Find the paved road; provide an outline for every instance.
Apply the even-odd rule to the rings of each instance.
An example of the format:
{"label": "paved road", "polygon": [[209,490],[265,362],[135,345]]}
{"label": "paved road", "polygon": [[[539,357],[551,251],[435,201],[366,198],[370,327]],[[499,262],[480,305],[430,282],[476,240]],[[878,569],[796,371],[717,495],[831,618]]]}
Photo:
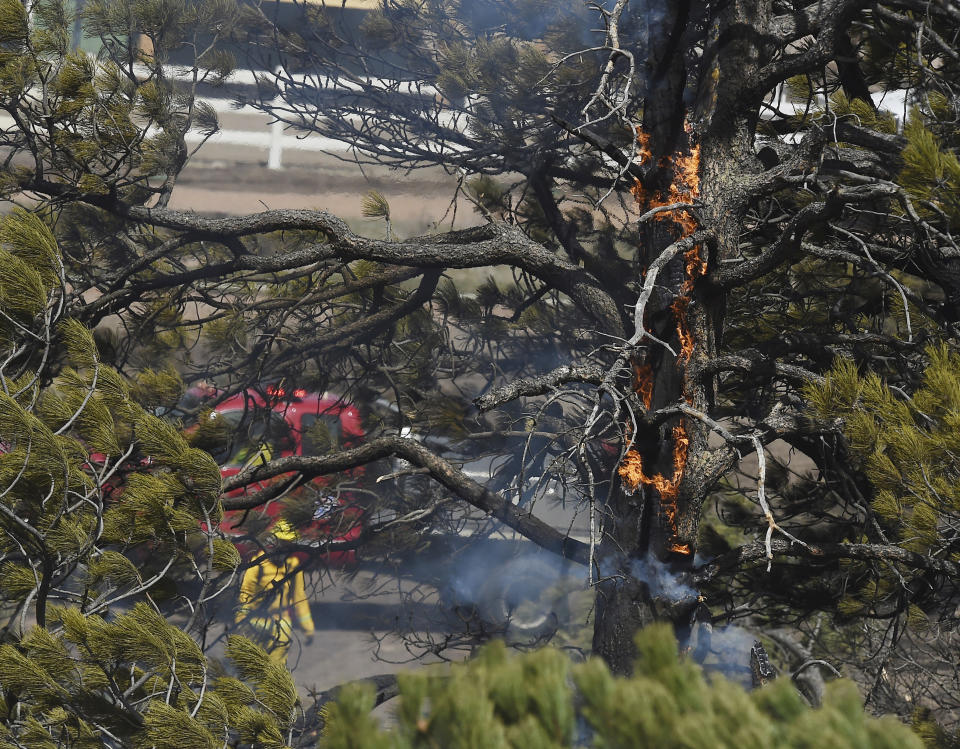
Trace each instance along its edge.
{"label": "paved road", "polygon": [[[491,562],[489,569],[476,570],[476,565],[485,565],[491,544],[499,543],[516,550],[517,542],[500,540],[488,543],[481,555],[475,554],[457,565],[457,553],[429,558],[412,557],[398,568],[393,569],[361,563],[356,569],[312,574],[308,576],[307,585],[316,632],[312,645],[298,640],[291,649],[288,663],[303,694],[325,690],[351,680],[418,667],[439,659],[430,655],[417,661],[431,643],[442,643],[447,635],[481,626],[473,619],[467,625],[450,606],[439,604],[437,590],[431,583],[437,583],[449,590],[475,585],[475,572],[485,580],[496,576],[497,566]],[[583,625],[589,613],[589,594],[580,578],[570,579],[568,599],[573,607],[570,626],[558,635],[558,642],[584,647],[589,642]],[[442,650],[442,658],[456,660],[466,656],[470,649],[462,647]],[[223,599],[218,618],[226,623],[236,602]],[[469,539],[461,539],[458,548],[469,550]],[[520,544],[519,553],[527,554],[532,546]],[[211,650],[215,656],[221,652],[218,644]],[[577,576],[582,570],[576,566],[572,571]],[[524,555],[522,565],[531,557]],[[224,632],[219,627],[213,635]]]}
{"label": "paved road", "polygon": [[[411,607],[403,603],[396,590],[383,590],[382,586],[391,584],[389,577],[362,571],[349,576],[339,572],[324,576],[322,582],[316,574],[310,578],[312,600],[311,607],[317,632],[311,645],[302,642],[302,632],[295,632],[288,662],[302,695],[307,699],[311,692],[326,690],[351,680],[418,667],[419,663],[413,662],[400,637],[394,634],[397,622],[410,613]],[[236,606],[236,598],[220,600],[214,615],[217,622],[209,631],[208,652],[215,659],[223,656],[223,635],[241,630],[224,626],[232,621],[232,613]]]}

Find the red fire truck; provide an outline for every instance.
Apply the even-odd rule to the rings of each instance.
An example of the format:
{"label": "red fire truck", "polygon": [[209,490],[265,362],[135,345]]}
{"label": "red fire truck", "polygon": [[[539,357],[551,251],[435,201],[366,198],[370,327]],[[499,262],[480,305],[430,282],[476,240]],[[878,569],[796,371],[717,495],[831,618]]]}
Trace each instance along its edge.
{"label": "red fire truck", "polygon": [[[280,385],[242,391],[217,403],[207,418],[218,421],[215,431],[226,436],[226,441],[211,450],[225,479],[251,466],[281,457],[318,455],[333,449],[355,446],[362,441],[364,434],[359,413],[354,405],[330,393],[313,393],[301,388],[287,388]],[[269,529],[282,514],[298,529],[300,544],[317,547],[328,563],[339,565],[352,563],[356,558],[354,550],[322,551],[327,544],[353,541],[362,533],[364,513],[353,492],[326,476],[309,480],[294,480],[284,493],[259,508],[226,512],[221,528],[235,538],[242,552],[255,552],[257,534]],[[265,488],[263,483],[230,492],[228,499]],[[358,469],[347,477],[349,484],[362,478],[362,470]],[[211,398],[215,403],[217,392],[207,389],[203,399]],[[266,482],[289,481],[291,476],[280,476]]]}

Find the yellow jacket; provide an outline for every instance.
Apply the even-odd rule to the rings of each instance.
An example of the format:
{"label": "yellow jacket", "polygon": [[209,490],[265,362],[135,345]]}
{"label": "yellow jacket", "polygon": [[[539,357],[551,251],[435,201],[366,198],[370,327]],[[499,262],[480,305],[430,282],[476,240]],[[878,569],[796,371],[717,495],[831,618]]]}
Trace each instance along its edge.
{"label": "yellow jacket", "polygon": [[303,574],[295,570],[299,565],[299,560],[292,556],[277,565],[267,557],[261,557],[258,563],[245,571],[239,598],[241,606],[237,614],[238,622],[251,615],[256,617],[269,616],[289,622],[291,608],[298,626],[308,635],[312,635],[315,629],[304,587]]}

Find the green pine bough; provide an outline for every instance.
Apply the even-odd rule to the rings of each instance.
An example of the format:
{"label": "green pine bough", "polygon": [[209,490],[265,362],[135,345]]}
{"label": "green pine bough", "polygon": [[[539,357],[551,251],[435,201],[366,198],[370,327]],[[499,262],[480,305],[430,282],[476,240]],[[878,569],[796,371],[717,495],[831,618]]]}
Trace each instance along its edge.
{"label": "green pine bough", "polygon": [[499,642],[486,646],[475,659],[440,672],[400,675],[395,725],[385,729],[370,713],[375,701],[373,691],[361,683],[344,689],[337,702],[325,706],[326,725],[319,746],[331,749],[404,749],[408,747],[444,747],[448,749],[549,749],[578,746],[633,749],[668,749],[672,747],[751,749],[817,747],[877,749],[920,749],[922,741],[893,717],[874,718],[865,713],[855,684],[841,679],[830,684],[822,708],[809,708],[787,677],[751,692],[719,676],[707,678],[698,665],[680,656],[670,627],[659,623],[642,631],[637,638],[639,660],[634,677],[614,677],[599,658],[575,665],[562,651],[548,648],[512,657]]}
{"label": "green pine bough", "polygon": [[203,749],[246,744],[279,749],[290,744],[300,701],[289,671],[271,662],[263,650],[242,637],[229,638],[223,664],[212,663],[198,643],[198,610],[229,587],[241,560],[233,544],[219,534],[221,476],[211,455],[188,444],[180,430],[145,409],[156,388],[141,402],[131,393],[163,378],[146,376],[135,388],[117,370],[102,363],[90,330],[66,315],[63,300],[67,284],[61,252],[43,214],[17,209],[0,220],[0,662],[0,749],[74,747]]}

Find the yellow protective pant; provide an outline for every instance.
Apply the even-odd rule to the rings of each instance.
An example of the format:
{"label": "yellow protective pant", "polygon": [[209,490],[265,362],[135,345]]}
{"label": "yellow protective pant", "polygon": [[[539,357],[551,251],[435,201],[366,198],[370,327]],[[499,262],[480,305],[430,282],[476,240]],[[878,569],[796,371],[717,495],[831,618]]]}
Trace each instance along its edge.
{"label": "yellow protective pant", "polygon": [[246,622],[252,631],[252,639],[262,646],[267,652],[272,661],[281,665],[285,665],[291,644],[292,624],[286,617],[252,617]]}
{"label": "yellow protective pant", "polygon": [[315,630],[298,560],[294,557],[287,558],[278,564],[264,556],[254,565],[247,569],[242,580],[236,623],[249,625],[253,637],[270,655],[271,659],[278,663],[285,663],[292,639],[294,620],[306,636],[312,636]]}

